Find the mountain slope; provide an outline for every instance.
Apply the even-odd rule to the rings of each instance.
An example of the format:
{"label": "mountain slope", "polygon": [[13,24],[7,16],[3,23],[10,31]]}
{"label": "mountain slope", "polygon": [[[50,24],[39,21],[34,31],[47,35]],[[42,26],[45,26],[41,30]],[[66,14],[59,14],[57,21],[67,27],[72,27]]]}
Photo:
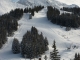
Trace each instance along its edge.
{"label": "mountain slope", "polygon": [[72,5],[68,5],[60,2],[56,0],[19,0],[18,3],[29,6],[39,5],[48,6],[50,5],[57,8],[60,8],[64,6],[65,7],[76,7],[74,6],[78,7],[78,6],[74,4]]}
{"label": "mountain slope", "polygon": [[[12,50],[11,50],[13,39],[16,38],[20,41],[21,41],[23,36],[26,32],[26,31],[31,29],[32,26],[34,26],[38,29],[39,33],[42,32],[44,36],[48,38],[49,44],[49,51],[48,51],[44,54],[47,55],[48,56],[48,60],[50,60],[49,53],[53,50],[52,48],[52,44],[55,39],[57,47],[57,48],[59,51],[61,56],[61,60],[66,59],[64,60],[68,60],[73,59],[75,53],[80,51],[80,29],[74,30],[73,28],[72,30],[67,32],[66,30],[65,32],[65,27],[62,28],[58,25],[53,24],[49,21],[47,20],[46,13],[47,9],[45,7],[43,10],[38,13],[35,13],[35,17],[34,15],[33,19],[29,20],[28,17],[29,19],[29,14],[25,14],[25,12],[21,20],[19,21],[18,22],[20,26],[18,27],[18,31],[15,32],[13,37],[8,37],[8,41],[7,42],[3,47],[4,48],[0,49],[0,60],[24,60],[26,59],[22,58],[20,54],[16,54],[16,55],[12,53]],[[12,9],[18,8],[20,7],[22,8],[27,7],[20,4],[10,2],[12,1],[7,0],[3,1],[5,0],[1,0],[0,5],[0,9],[1,7],[0,11],[0,15],[1,15],[8,12]],[[50,5],[54,6],[58,8],[59,6],[59,8],[65,6],[69,6],[67,5],[59,2],[58,4],[58,1],[49,0],[48,3],[44,2],[44,0],[41,0],[37,3],[38,2],[34,3],[37,5],[41,5],[38,3],[40,3],[46,6],[52,4]],[[44,60],[44,55],[42,56],[42,60]],[[26,0],[22,0],[25,2]],[[28,1],[32,1],[31,0],[28,0]],[[30,3],[32,4],[34,2]],[[30,5],[29,2],[28,5]],[[75,48],[73,47],[76,46]],[[27,60],[29,60],[28,58]],[[38,60],[37,58],[36,60]],[[48,0],[45,0],[46,1]],[[69,48],[71,49],[68,49]]]}
{"label": "mountain slope", "polygon": [[[38,29],[39,33],[42,32],[44,36],[48,38],[49,44],[49,51],[48,51],[44,54],[47,55],[48,56],[48,60],[50,59],[49,54],[53,49],[52,48],[52,44],[55,39],[57,45],[57,49],[59,50],[61,56],[61,60],[65,59],[66,60],[72,59],[73,58],[75,53],[78,52],[79,52],[80,48],[80,39],[79,41],[80,37],[80,32],[79,34],[80,29],[74,30],[73,28],[72,30],[67,32],[66,30],[65,32],[65,27],[61,28],[60,26],[53,24],[49,21],[47,20],[46,13],[47,9],[45,7],[43,10],[38,13],[35,13],[35,17],[34,15],[33,19],[29,20],[29,18],[28,20],[29,14],[25,14],[25,12],[21,20],[19,21],[18,22],[20,26],[19,25],[18,31],[15,32],[13,37],[8,37],[8,41],[0,51],[0,59],[2,60],[6,60],[4,59],[9,60],[24,60],[26,59],[22,58],[20,54],[16,54],[16,55],[12,53],[11,49],[12,45],[12,42],[14,38],[16,38],[20,41],[21,41],[23,36],[27,31],[28,30],[30,30],[32,26],[34,26]],[[44,55],[42,56],[42,60],[44,60]],[[68,50],[67,48],[72,48]],[[76,48],[73,47],[76,46]],[[29,60],[28,58],[27,60]],[[37,58],[36,60],[38,60]]]}
{"label": "mountain slope", "polygon": [[22,5],[17,3],[13,3],[12,1],[8,0],[0,0],[0,15],[2,15],[3,14],[11,11],[11,9],[20,8],[26,7]]}
{"label": "mountain slope", "polygon": [[68,0],[70,1],[66,0],[56,0],[64,3],[65,3],[69,5],[74,4],[78,5],[80,8],[80,1],[78,0],[74,1],[76,0]]}

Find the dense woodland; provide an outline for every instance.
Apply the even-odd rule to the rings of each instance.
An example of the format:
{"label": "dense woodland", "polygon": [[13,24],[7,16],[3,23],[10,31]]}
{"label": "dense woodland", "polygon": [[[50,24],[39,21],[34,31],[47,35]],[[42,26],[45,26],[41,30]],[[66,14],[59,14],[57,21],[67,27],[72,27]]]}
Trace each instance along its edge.
{"label": "dense woodland", "polygon": [[61,10],[68,11],[68,12],[72,12],[72,13],[80,16],[80,7],[75,7],[71,8],[67,7],[63,7],[62,9],[61,7]]}
{"label": "dense woodland", "polygon": [[0,17],[0,49],[7,40],[7,36],[12,36],[14,31],[16,31],[18,26],[18,20],[22,17],[23,13],[23,9],[14,9],[16,10],[11,10],[10,13],[7,13],[1,16]]}
{"label": "dense woodland", "polygon": [[35,12],[39,13],[37,12],[41,10],[45,7],[43,6],[34,6],[34,8],[26,8],[24,9],[24,13],[31,13],[32,16],[34,16],[34,12]]}
{"label": "dense woodland", "polygon": [[[19,43],[18,40],[16,39],[13,40],[13,44],[12,44],[12,50],[14,54],[17,54],[17,53],[21,52],[21,54],[24,57],[32,59],[32,58],[39,58],[40,56],[45,53],[45,51],[47,51],[48,50],[48,41],[46,37],[44,38],[42,33],[41,34],[38,34],[38,30],[34,27],[31,28],[31,31],[27,31],[27,33],[24,34],[23,38],[20,44]],[[19,47],[21,47],[19,48]],[[21,49],[20,49],[21,48]]]}
{"label": "dense woodland", "polygon": [[67,27],[71,27],[69,28],[73,27],[71,28],[76,28],[80,27],[80,17],[78,15],[67,13],[60,14],[60,11],[57,9],[50,6],[48,6],[47,9],[48,9],[47,14],[48,21],[49,20],[53,23],[59,25]]}

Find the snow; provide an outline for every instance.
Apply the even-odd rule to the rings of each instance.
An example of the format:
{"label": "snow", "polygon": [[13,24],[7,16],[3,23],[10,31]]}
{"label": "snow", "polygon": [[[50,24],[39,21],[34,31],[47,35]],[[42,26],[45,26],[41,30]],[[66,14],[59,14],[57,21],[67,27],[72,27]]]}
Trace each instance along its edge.
{"label": "snow", "polygon": [[69,4],[69,5],[65,3],[63,3],[63,2],[59,0],[60,1],[56,0],[19,0],[18,3],[29,7],[33,7],[36,6],[41,5],[45,7],[47,6],[51,6],[56,8],[60,10],[60,14],[65,13],[70,13],[71,15],[71,12],[61,11],[60,8],[67,7],[71,8],[74,7],[80,7],[77,5],[73,4]]}
{"label": "snow", "polygon": [[78,7],[78,6],[74,4],[68,5],[65,3],[60,2],[62,1],[52,0],[20,0],[17,2],[23,5],[29,6],[40,5],[47,6],[51,6],[55,7],[59,9],[63,7],[76,7],[74,6]]}
{"label": "snow", "polygon": [[23,8],[26,7],[22,5],[17,3],[13,3],[12,1],[8,0],[0,0],[0,15],[10,12],[12,9],[19,8]]}
{"label": "snow", "polygon": [[20,0],[10,0],[13,2],[18,2]]}
{"label": "snow", "polygon": [[[61,56],[61,60],[66,59],[64,60],[69,60],[74,58],[74,55],[77,51],[77,54],[80,50],[80,30],[79,28],[75,30],[76,29],[72,29],[69,31],[65,31],[65,27],[62,27],[58,25],[53,24],[49,21],[47,20],[46,13],[47,9],[45,8],[38,13],[35,12],[35,16],[31,19],[29,21],[29,12],[28,14],[24,13],[23,17],[17,22],[19,23],[18,30],[14,32],[14,36],[10,37],[8,37],[8,41],[7,42],[3,47],[4,48],[0,49],[0,60],[26,60],[23,58],[22,58],[21,54],[13,54],[11,49],[12,45],[13,39],[16,38],[21,42],[23,35],[28,31],[26,30],[30,30],[32,26],[34,26],[38,29],[39,33],[42,32],[45,38],[46,37],[47,37],[49,42],[49,51],[46,51],[45,54],[42,55],[42,60],[44,60],[44,55],[47,55],[48,56],[48,60],[50,60],[50,58],[49,54],[53,49],[52,50],[52,45],[54,40],[56,41],[57,49],[58,49],[60,53],[59,53]],[[8,12],[12,9],[19,8],[19,7],[22,8],[26,7],[22,5],[17,3],[14,3],[9,0],[0,0],[0,9],[1,7],[0,11],[0,15],[1,15]],[[68,6],[70,6],[59,2],[55,0],[48,0],[48,1],[46,0],[48,3],[44,4],[45,2],[43,1],[45,0],[40,0],[40,1],[38,0],[38,3],[36,1],[36,5],[39,4],[43,4],[46,6],[50,4],[52,4],[52,6],[54,6],[58,8],[59,7]],[[29,59],[25,59],[27,60],[29,60]],[[28,0],[31,1],[33,0]],[[73,47],[76,46],[75,48]],[[67,49],[70,48],[72,49]],[[36,60],[38,60],[37,58]]]}
{"label": "snow", "polygon": [[68,0],[70,1],[66,0],[56,0],[61,2],[64,3],[65,3],[69,5],[74,4],[78,5],[80,8],[80,1],[78,0],[74,1],[76,0]]}

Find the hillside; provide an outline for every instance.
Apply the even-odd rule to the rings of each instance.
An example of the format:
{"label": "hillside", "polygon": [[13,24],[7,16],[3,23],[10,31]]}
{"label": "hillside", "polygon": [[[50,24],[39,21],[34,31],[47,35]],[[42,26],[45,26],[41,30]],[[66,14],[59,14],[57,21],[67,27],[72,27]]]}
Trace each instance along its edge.
{"label": "hillside", "polygon": [[[32,19],[29,19],[29,14],[24,13],[23,17],[18,21],[19,27],[18,25],[18,30],[13,33],[15,34],[11,37],[8,37],[8,40],[6,44],[5,43],[2,49],[0,49],[0,60],[24,60],[26,59],[22,58],[21,54],[13,54],[12,51],[11,46],[12,48],[12,43],[14,38],[17,38],[19,41],[20,43],[22,39],[24,34],[29,30],[30,30],[32,26],[36,27],[37,28],[39,33],[42,32],[44,37],[48,37],[47,38],[49,42],[49,44],[48,48],[49,46],[49,51],[46,51],[45,54],[42,55],[42,60],[44,60],[44,55],[47,55],[48,59],[46,60],[50,60],[50,54],[49,56],[50,52],[54,49],[52,49],[52,45],[54,40],[56,41],[57,49],[58,49],[60,53],[59,53],[61,56],[61,60],[66,59],[64,60],[69,60],[74,58],[75,53],[78,53],[80,50],[80,29],[75,29],[77,30],[73,29],[69,30],[71,31],[65,31],[65,28],[67,27],[62,27],[58,25],[53,24],[49,21],[47,19],[46,14],[47,8],[45,7],[45,8],[37,13],[35,12],[34,18],[33,16]],[[24,8],[27,6],[21,5],[21,4],[23,4],[23,3],[27,5],[28,5],[32,4],[30,5],[34,5],[33,1],[29,0],[28,1],[31,3],[29,4],[29,3],[27,4],[27,2],[25,2],[26,0],[20,0],[19,3],[22,1],[22,3],[20,4],[17,3],[14,3],[8,0],[4,1],[5,0],[1,0],[0,4],[0,8],[3,8],[1,9],[0,10],[0,15],[1,15],[8,12],[12,9],[19,8]],[[67,5],[54,0],[54,1],[51,0],[46,3],[48,1],[46,0],[45,1],[43,0],[38,1],[40,0],[36,1],[37,2],[36,5],[38,4],[42,4],[42,5],[46,6],[52,4],[54,4],[51,6],[54,6],[58,8],[59,6],[59,8],[64,6],[68,6],[72,7],[69,5]],[[27,59],[25,60],[29,60],[31,59]],[[75,48],[73,47],[76,46]],[[76,6],[75,4],[74,6]],[[37,58],[36,60],[38,60]],[[69,48],[71,49],[68,49]]]}
{"label": "hillside", "polygon": [[[2,60],[6,60],[4,59],[9,60],[19,60],[17,59],[22,60],[23,59],[24,60],[24,59],[23,57],[22,59],[20,54],[16,54],[16,55],[12,53],[11,48],[13,39],[16,38],[20,41],[21,41],[23,36],[26,32],[26,31],[31,29],[32,26],[34,26],[40,31],[38,32],[43,32],[43,35],[48,38],[49,44],[49,51],[48,51],[45,53],[48,57],[49,60],[49,52],[53,51],[52,50],[52,48],[51,47],[54,40],[57,42],[57,47],[59,51],[61,56],[61,60],[65,59],[66,60],[72,59],[73,58],[75,53],[78,52],[79,52],[80,48],[79,44],[80,46],[80,39],[79,41],[80,37],[80,32],[79,34],[80,29],[74,30],[73,28],[72,30],[67,32],[66,30],[65,32],[65,27],[61,28],[60,26],[53,24],[47,20],[46,16],[45,12],[46,14],[46,8],[44,9],[38,13],[35,13],[35,17],[34,15],[33,19],[29,20],[28,18],[28,14],[24,14],[24,15],[20,21],[18,23],[20,24],[20,28],[19,26],[18,31],[16,31],[13,37],[8,37],[8,41],[0,51],[0,59]],[[79,48],[74,48],[73,50],[73,46],[77,46]],[[72,48],[69,50],[67,50],[68,47]]]}
{"label": "hillside", "polygon": [[68,5],[65,3],[63,3],[59,1],[55,0],[20,0],[17,2],[23,5],[30,6],[39,5],[48,6],[52,6],[58,8],[58,9],[62,7],[76,7],[74,6],[79,7],[77,5],[73,4],[74,5],[70,4],[72,5]]}
{"label": "hillside", "polygon": [[66,0],[56,0],[67,4],[69,4],[67,5],[75,4],[79,6],[80,6],[79,0],[75,0],[77,1],[73,0],[68,1]]}
{"label": "hillside", "polygon": [[30,0],[19,0],[18,3],[17,2],[16,4],[17,0],[16,1],[10,0],[0,0],[0,9],[1,7],[0,11],[0,15],[4,14],[5,13],[10,12],[11,9],[20,8],[24,8],[25,6],[29,6],[40,5],[47,6],[48,5],[52,5],[54,7],[60,8],[64,6],[69,7],[73,7],[78,5],[73,4],[75,5],[68,5],[55,0],[32,0],[34,1]]}
{"label": "hillside", "polygon": [[18,8],[22,8],[26,7],[22,5],[17,3],[13,3],[12,1],[8,0],[0,0],[0,9],[1,7],[0,11],[0,15],[4,14],[11,11],[13,9]]}

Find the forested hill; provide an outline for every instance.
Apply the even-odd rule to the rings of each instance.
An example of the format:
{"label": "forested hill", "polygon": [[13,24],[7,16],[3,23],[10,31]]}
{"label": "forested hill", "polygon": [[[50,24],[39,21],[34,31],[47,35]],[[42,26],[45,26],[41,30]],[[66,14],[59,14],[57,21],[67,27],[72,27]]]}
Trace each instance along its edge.
{"label": "forested hill", "polygon": [[[0,4],[0,8],[3,8],[0,11],[0,60],[32,60],[36,59],[35,60],[53,60],[57,59],[60,60],[79,60],[80,56],[80,27],[79,14],[75,13],[78,9],[78,6],[74,5],[74,7],[74,8],[72,8],[73,5],[67,5],[59,2],[55,0],[40,0],[35,0],[35,4],[33,0],[21,0],[17,3],[15,3],[10,0],[1,0]],[[21,2],[19,5],[20,1],[24,1],[23,6]],[[69,27],[70,29],[66,30],[68,29],[65,27]],[[62,8],[67,8],[67,10],[66,10]],[[76,7],[77,10],[73,9],[75,8]],[[46,1],[48,2],[46,3],[45,1]],[[27,3],[25,2],[28,1]],[[26,7],[25,5],[26,3]],[[47,6],[48,5],[50,6]]]}

